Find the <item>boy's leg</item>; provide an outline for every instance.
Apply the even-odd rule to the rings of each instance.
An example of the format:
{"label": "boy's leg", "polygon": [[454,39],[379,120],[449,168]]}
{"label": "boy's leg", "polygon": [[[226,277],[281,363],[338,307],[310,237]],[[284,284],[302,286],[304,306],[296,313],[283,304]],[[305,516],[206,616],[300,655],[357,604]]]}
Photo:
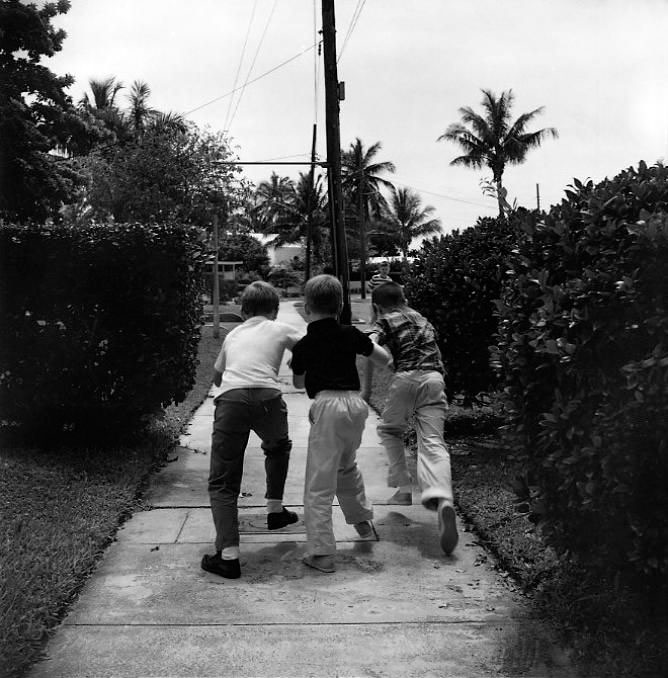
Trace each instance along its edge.
{"label": "boy's leg", "polygon": [[343,447],[337,477],[337,485],[336,494],[342,511],[348,524],[356,524],[371,520],[373,516],[372,505],[366,495],[362,474],[357,464],[356,454],[361,442],[363,432],[368,413],[368,407],[359,395],[339,396],[339,406],[345,410],[337,428]]}
{"label": "boy's leg", "polygon": [[238,552],[239,540],[238,511],[237,504],[242,479],[244,454],[250,431],[248,398],[245,390],[237,389],[221,395],[217,400],[212,438],[210,469],[208,484],[211,508],[216,532],[216,552],[235,546]]}
{"label": "boy's leg", "polygon": [[387,482],[389,487],[397,487],[405,493],[410,492],[411,478],[407,465],[404,442],[404,436],[408,428],[408,419],[414,408],[416,385],[408,373],[396,373],[390,383],[387,401],[382,414],[382,423],[378,425],[377,431],[387,454],[389,465]]}
{"label": "boy's leg", "polygon": [[254,389],[255,407],[257,414],[254,418],[252,428],[262,440],[262,446],[265,456],[266,489],[265,497],[267,501],[268,529],[279,529],[298,520],[297,514],[286,510],[282,503],[292,443],[288,436],[287,407],[281,395],[270,389]]}
{"label": "boy's leg", "polygon": [[289,460],[292,443],[288,435],[287,407],[281,395],[268,389],[254,389],[258,392],[254,396],[256,400],[255,407],[258,414],[252,424],[252,428],[262,440],[262,446],[265,456],[266,488],[265,499],[282,500],[289,464]]}
{"label": "boy's leg", "polygon": [[437,509],[438,499],[444,499],[453,504],[450,457],[443,435],[447,404],[444,392],[443,377],[437,372],[425,373],[417,392],[415,419],[417,439],[417,472],[419,485],[422,493],[421,502],[428,508]]}
{"label": "boy's leg", "polygon": [[336,544],[332,526],[332,503],[336,490],[337,475],[341,452],[337,431],[340,425],[336,406],[336,398],[318,397],[313,403],[310,411],[311,429],[309,435],[305,478],[304,501],[304,519],[306,528],[308,551],[312,556],[322,556],[333,555],[336,551]]}
{"label": "boy's leg", "polygon": [[443,436],[444,422],[447,405],[444,393],[442,376],[436,371],[427,375],[420,387],[416,404],[416,429],[418,444],[418,478],[422,492],[421,501],[426,508],[436,510],[438,515],[439,539],[441,547],[448,556],[457,545],[458,537],[452,491],[450,457]]}

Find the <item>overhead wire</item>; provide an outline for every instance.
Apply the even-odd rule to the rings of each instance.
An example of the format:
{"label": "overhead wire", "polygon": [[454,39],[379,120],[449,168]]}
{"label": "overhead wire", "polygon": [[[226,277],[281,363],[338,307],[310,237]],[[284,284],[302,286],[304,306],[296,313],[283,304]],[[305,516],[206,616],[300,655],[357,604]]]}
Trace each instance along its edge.
{"label": "overhead wire", "polygon": [[[236,91],[237,84],[243,61],[255,13],[257,5],[257,0],[254,0],[245,38],[240,57],[234,81],[232,92]],[[234,96],[229,101],[224,123],[224,129],[228,130],[228,122]]]}
{"label": "overhead wire", "polygon": [[271,21],[277,4],[277,0],[274,0],[272,7],[259,42],[250,67],[247,74],[246,79],[237,100],[236,106],[228,124],[228,129],[230,128],[238,110],[242,98],[256,62],[258,56]]}
{"label": "overhead wire", "polygon": [[342,45],[337,58],[337,65],[340,60],[347,44],[355,28],[364,7],[366,0],[359,0],[351,18],[351,22],[350,23]]}
{"label": "overhead wire", "polygon": [[[309,45],[308,47],[260,75],[253,79],[248,81],[246,85],[252,84],[260,80],[286,65],[290,63],[304,54],[314,49],[315,45]],[[185,116],[189,115],[224,98],[231,96],[243,87],[240,86],[205,103],[182,114]]]}

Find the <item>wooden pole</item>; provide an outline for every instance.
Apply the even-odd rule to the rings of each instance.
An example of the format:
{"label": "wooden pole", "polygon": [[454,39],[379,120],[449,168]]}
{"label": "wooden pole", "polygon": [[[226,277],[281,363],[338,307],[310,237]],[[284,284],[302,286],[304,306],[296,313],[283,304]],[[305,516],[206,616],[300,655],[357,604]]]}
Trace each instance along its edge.
{"label": "wooden pole", "polygon": [[216,213],[213,220],[214,244],[214,257],[213,280],[213,337],[218,339],[220,335],[220,298],[219,275],[219,233],[218,214]]}
{"label": "wooden pole", "polygon": [[344,324],[350,324],[351,320],[349,285],[350,280],[347,248],[343,210],[343,198],[341,178],[341,153],[339,115],[339,93],[336,57],[336,37],[334,0],[322,0],[323,57],[324,61],[327,151],[327,165],[329,169],[329,198],[336,244],[336,274],[342,284],[344,306],[339,320]]}
{"label": "wooden pole", "polygon": [[[313,203],[314,195],[314,173],[315,165],[313,163],[310,168],[309,181],[308,208],[307,219],[306,245],[304,283],[305,283],[311,278],[311,259],[313,220],[313,211],[316,207]],[[315,162],[316,142],[317,125],[314,123],[313,128],[311,158],[312,163]]]}

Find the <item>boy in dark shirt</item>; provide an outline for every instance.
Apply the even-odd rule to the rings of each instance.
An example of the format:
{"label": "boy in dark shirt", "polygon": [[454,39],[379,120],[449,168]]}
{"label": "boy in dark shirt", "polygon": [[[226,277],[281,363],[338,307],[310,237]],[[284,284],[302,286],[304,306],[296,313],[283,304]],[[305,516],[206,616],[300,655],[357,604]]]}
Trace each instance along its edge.
{"label": "boy in dark shirt", "polygon": [[314,399],[309,415],[311,426],[308,443],[304,497],[304,519],[307,535],[308,553],[302,561],[307,565],[322,572],[331,573],[335,571],[334,557],[336,546],[332,525],[332,501],[336,494],[347,523],[353,525],[362,538],[378,538],[372,522],[373,512],[371,503],[366,497],[363,479],[356,461],[356,452],[360,444],[369,408],[360,395],[360,381],[356,366],[356,355],[363,355],[380,364],[386,365],[390,359],[389,354],[356,328],[340,325],[337,319],[343,304],[343,291],[338,279],[330,275],[320,275],[308,280],[305,289],[305,312],[309,323],[306,335],[293,347],[291,364],[295,388],[306,388],[308,396]]}

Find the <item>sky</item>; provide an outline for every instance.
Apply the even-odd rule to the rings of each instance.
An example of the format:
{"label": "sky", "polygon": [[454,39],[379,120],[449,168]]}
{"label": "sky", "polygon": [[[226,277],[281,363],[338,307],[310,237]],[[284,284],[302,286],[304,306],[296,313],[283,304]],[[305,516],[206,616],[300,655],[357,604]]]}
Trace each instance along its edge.
{"label": "sky", "polygon": [[[359,137],[366,147],[380,141],[379,161],[393,161],[397,172],[386,177],[396,185],[417,189],[425,205],[432,205],[445,233],[473,225],[479,216],[495,216],[496,201],[482,193],[480,181],[492,173],[449,164],[461,152],[454,143],[436,140],[467,105],[480,112],[481,89],[514,91],[513,118],[542,106],[544,110],[528,129],[555,127],[560,135],[528,154],[525,164],[508,167],[503,177],[510,201],[531,208],[559,203],[573,178],[599,181],[643,160],[650,164],[668,157],[668,52],[665,48],[668,0],[335,0],[339,81],[345,82],[345,100],[340,103],[341,146],[346,149]],[[313,125],[317,125],[317,154],[326,159],[323,66],[315,46],[321,26],[321,0],[72,0],[71,10],[53,21],[67,32],[62,51],[44,63],[56,73],[73,75],[75,83],[68,91],[77,102],[88,88],[89,80],[114,76],[128,87],[119,94],[118,103],[123,107],[132,81],[145,81],[152,90],[150,104],[159,110],[176,112],[212,131],[227,130],[240,161],[306,161],[310,156]],[[244,165],[245,176],[258,183],[273,173],[296,178],[307,166]]]}

